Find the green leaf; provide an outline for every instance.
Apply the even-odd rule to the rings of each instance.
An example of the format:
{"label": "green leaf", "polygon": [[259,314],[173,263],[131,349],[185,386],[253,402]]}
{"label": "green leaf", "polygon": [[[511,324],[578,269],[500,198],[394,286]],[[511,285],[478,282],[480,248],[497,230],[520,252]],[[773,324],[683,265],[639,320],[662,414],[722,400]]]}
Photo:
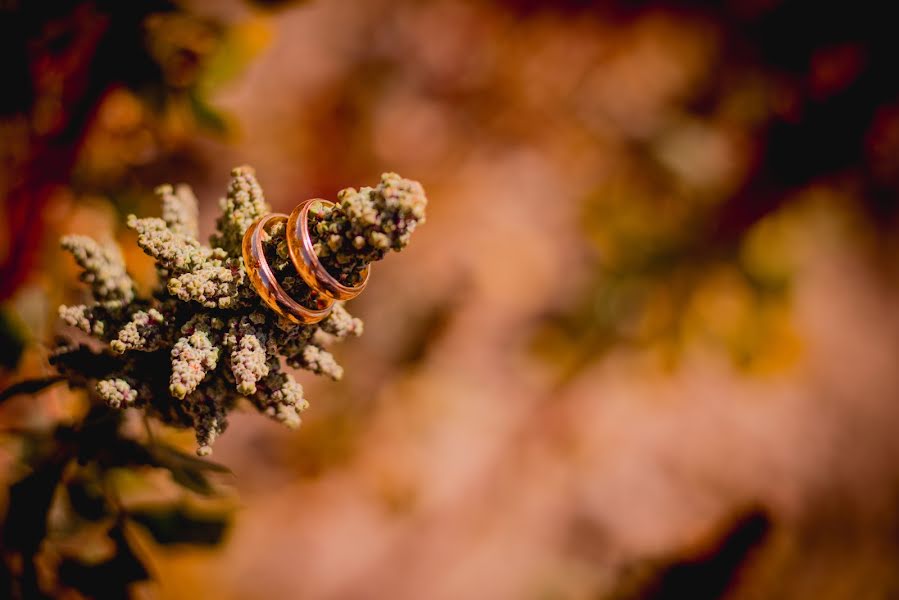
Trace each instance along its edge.
{"label": "green leaf", "polygon": [[25,380],[12,385],[0,392],[0,403],[1,403],[16,395],[33,394],[40,392],[49,387],[65,380],[63,376],[56,375],[43,378]]}
{"label": "green leaf", "polygon": [[179,544],[189,544],[213,546],[218,545],[223,539],[229,525],[229,519],[227,513],[197,513],[183,506],[156,507],[132,512],[128,515],[133,521],[145,527],[157,542],[164,545]]}

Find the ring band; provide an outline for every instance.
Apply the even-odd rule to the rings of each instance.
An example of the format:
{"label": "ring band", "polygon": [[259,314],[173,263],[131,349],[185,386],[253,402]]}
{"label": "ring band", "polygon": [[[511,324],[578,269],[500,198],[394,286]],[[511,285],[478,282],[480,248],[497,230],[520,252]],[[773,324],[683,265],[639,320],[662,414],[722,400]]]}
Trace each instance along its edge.
{"label": "ring band", "polygon": [[355,286],[350,287],[342,284],[333,277],[321,263],[314,250],[308,227],[308,213],[314,203],[319,202],[327,206],[336,206],[333,202],[322,199],[309,199],[297,206],[290,215],[287,222],[286,233],[289,253],[293,263],[299,274],[307,285],[333,300],[343,301],[352,299],[361,293],[367,284],[371,268],[368,264],[362,273],[363,277],[361,282]]}
{"label": "ring band", "polygon": [[262,234],[270,224],[286,221],[289,217],[282,213],[272,213],[256,220],[247,230],[242,241],[242,252],[245,266],[251,282],[261,298],[270,308],[283,317],[297,324],[314,324],[327,317],[333,307],[334,299],[325,295],[315,286],[311,286],[325,304],[322,309],[310,309],[297,302],[288,295],[278,283],[265,256],[262,244]]}

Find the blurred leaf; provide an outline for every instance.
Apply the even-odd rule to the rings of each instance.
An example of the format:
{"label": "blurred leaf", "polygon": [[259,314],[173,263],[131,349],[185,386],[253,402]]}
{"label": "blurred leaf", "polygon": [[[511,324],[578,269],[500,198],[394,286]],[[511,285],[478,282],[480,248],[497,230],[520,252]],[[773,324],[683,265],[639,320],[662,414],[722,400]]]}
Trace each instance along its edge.
{"label": "blurred leaf", "polygon": [[67,483],[67,490],[69,501],[72,508],[79,516],[89,521],[97,521],[109,515],[109,507],[102,488],[97,481],[80,478]]}
{"label": "blurred leaf", "polygon": [[251,60],[269,44],[272,36],[268,18],[255,16],[234,25],[223,32],[223,36],[214,53],[208,58],[197,87],[204,98],[211,95],[245,71]]}
{"label": "blurred leaf", "polygon": [[156,460],[158,466],[168,469],[171,473],[174,481],[180,485],[196,493],[206,496],[213,495],[216,491],[203,471],[211,471],[221,473],[232,473],[228,468],[220,464],[198,458],[183,452],[173,447],[163,444],[156,444],[150,450]]}
{"label": "blurred leaf", "polygon": [[23,325],[13,318],[9,311],[5,309],[0,309],[0,366],[10,369],[14,369],[18,363],[25,346],[25,342],[27,334],[26,330]]}
{"label": "blurred leaf", "polygon": [[128,587],[133,583],[150,579],[148,571],[126,538],[122,523],[116,523],[109,532],[109,536],[116,546],[115,554],[108,560],[93,565],[70,558],[64,559],[59,566],[59,579],[64,585],[73,588],[90,597],[101,598],[129,598]]}
{"label": "blurred leaf", "polygon": [[109,536],[109,532],[114,523],[115,519],[109,518],[93,521],[84,521],[75,518],[67,520],[65,524],[55,523],[51,515],[50,524],[53,553],[61,559],[68,558],[87,564],[97,564],[111,559],[118,550],[116,544]]}
{"label": "blurred leaf", "polygon": [[196,121],[200,128],[222,135],[227,134],[229,129],[227,121],[220,112],[215,109],[210,105],[193,90],[189,96],[191,110]]}
{"label": "blurred leaf", "polygon": [[65,380],[65,378],[57,375],[43,378],[26,380],[19,382],[8,387],[0,393],[0,402],[3,402],[16,395],[31,394],[37,393],[49,387]]}
{"label": "blurred leaf", "polygon": [[158,460],[161,466],[175,466],[188,467],[222,473],[232,474],[232,471],[226,466],[207,460],[202,459],[165,444],[157,443],[152,446],[151,451]]}
{"label": "blurred leaf", "polygon": [[16,597],[31,598],[42,598],[46,597],[40,589],[35,561],[35,557],[47,533],[48,516],[56,488],[70,457],[67,452],[60,450],[45,460],[28,475],[11,486],[9,493],[8,508],[3,522],[2,539],[0,543],[4,555],[15,553],[21,554],[22,572],[13,586]]}
{"label": "blurred leaf", "polygon": [[215,491],[215,489],[203,473],[196,469],[182,468],[170,468],[173,480],[180,485],[196,493],[206,496],[212,495]]}
{"label": "blurred leaf", "polygon": [[10,491],[2,538],[4,549],[17,550],[28,556],[35,554],[47,532],[47,517],[56,487],[59,482],[65,466],[69,458],[66,454],[59,452],[39,466],[31,473],[11,486]]}
{"label": "blurred leaf", "polygon": [[103,468],[131,466],[158,466],[154,457],[143,443],[135,440],[121,437],[120,428],[123,412],[111,409],[103,405],[96,405],[91,410],[80,429],[73,432],[67,432],[60,427],[60,435],[74,436],[72,441],[77,445],[79,462],[83,464],[94,461]]}
{"label": "blurred leaf", "polygon": [[145,527],[157,542],[164,545],[179,544],[183,543],[214,546],[221,543],[228,527],[229,519],[227,513],[200,514],[191,511],[183,506],[166,506],[132,512],[128,515],[131,519]]}

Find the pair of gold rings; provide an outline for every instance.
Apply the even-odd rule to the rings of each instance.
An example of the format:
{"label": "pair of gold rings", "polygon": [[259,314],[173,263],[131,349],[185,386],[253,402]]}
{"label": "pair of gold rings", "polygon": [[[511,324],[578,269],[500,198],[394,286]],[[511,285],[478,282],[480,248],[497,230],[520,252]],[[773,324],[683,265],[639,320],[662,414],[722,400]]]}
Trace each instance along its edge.
{"label": "pair of gold rings", "polygon": [[[360,283],[353,287],[345,286],[335,279],[320,262],[315,252],[308,225],[309,212],[315,204],[333,207],[334,203],[321,199],[309,199],[297,206],[289,216],[282,213],[272,213],[257,219],[246,231],[242,244],[242,252],[245,266],[251,282],[266,305],[283,317],[297,324],[311,324],[319,322],[331,312],[335,301],[352,299],[363,291],[368,281],[371,266],[366,266]],[[263,245],[263,233],[269,234],[271,227],[286,221],[286,238],[291,261],[302,279],[314,292],[316,306],[310,308],[294,300],[279,284],[265,256]]]}

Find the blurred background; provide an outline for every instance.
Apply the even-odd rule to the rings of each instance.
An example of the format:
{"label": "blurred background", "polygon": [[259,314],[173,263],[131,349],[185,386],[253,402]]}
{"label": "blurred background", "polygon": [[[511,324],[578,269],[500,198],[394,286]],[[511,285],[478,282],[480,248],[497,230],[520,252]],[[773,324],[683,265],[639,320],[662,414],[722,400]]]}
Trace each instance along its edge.
{"label": "blurred background", "polygon": [[[83,297],[75,265],[57,249],[59,235],[80,232],[121,243],[132,274],[149,290],[156,273],[123,223],[126,214],[158,215],[152,189],[161,183],[189,182],[200,199],[204,235],[210,233],[231,167],[250,163],[277,211],[349,186],[374,185],[384,170],[422,181],[430,200],[427,221],[406,251],[377,264],[368,290],[348,307],[366,322],[365,335],[334,349],[347,374],[339,384],[300,374],[312,406],[294,433],[249,411],[235,418],[214,453],[234,474],[223,478],[233,518],[220,542],[200,548],[131,533],[154,578],[135,592],[149,598],[866,599],[899,598],[899,263],[896,216],[899,185],[899,41],[885,2],[807,3],[770,0],[605,2],[459,1],[170,2],[153,0],[35,3],[0,1],[0,41],[5,68],[0,114],[0,385],[50,373],[46,352],[58,328],[56,305]],[[77,393],[55,389],[0,406],[0,423],[45,423],[63,418]],[[21,473],[16,445],[0,432],[0,473],[6,485]],[[149,499],[168,493],[150,479],[135,486]]]}

